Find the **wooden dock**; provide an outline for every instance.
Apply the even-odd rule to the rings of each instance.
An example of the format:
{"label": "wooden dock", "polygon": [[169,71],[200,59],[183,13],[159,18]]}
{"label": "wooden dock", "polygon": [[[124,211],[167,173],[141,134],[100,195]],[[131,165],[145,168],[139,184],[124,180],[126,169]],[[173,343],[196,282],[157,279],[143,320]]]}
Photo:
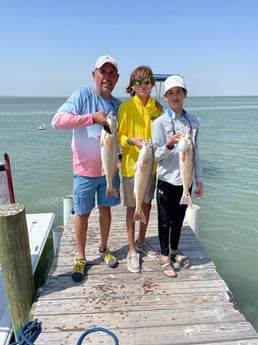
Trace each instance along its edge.
{"label": "wooden dock", "polygon": [[[125,208],[121,205],[113,209],[113,217],[109,245],[110,249],[117,255],[120,263],[117,268],[111,269],[104,264],[98,253],[99,239],[98,212],[96,208],[90,218],[88,235],[87,252],[87,274],[83,283],[74,283],[71,278],[71,272],[76,252],[76,247],[73,229],[73,216],[70,217],[64,229],[59,252],[54,261],[47,280],[34,306],[34,316],[42,325],[42,331],[36,341],[36,345],[60,345],[64,344],[75,345],[84,331],[97,327],[103,327],[115,333],[119,340],[119,345],[170,345],[174,344],[253,345],[258,344],[258,335],[253,327],[236,308],[236,304],[226,284],[217,272],[214,264],[186,221],[183,230],[179,248],[191,258],[192,265],[190,269],[178,271],[178,277],[174,279],[165,277],[160,271],[158,260],[142,256],[142,269],[140,273],[131,273],[127,270],[126,259],[128,250],[125,220]],[[157,233],[157,217],[156,206],[154,200],[147,236],[148,241],[159,251],[159,243]],[[110,336],[100,331],[87,336],[83,344],[114,344]]]}

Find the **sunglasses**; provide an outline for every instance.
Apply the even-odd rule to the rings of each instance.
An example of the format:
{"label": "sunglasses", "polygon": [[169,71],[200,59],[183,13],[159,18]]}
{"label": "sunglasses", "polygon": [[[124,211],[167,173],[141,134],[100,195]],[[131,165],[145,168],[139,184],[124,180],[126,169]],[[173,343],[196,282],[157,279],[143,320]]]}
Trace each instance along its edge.
{"label": "sunglasses", "polygon": [[152,82],[150,78],[147,78],[144,82],[140,79],[134,79],[134,82],[133,80],[134,85],[141,86],[143,84],[147,85],[152,84]]}

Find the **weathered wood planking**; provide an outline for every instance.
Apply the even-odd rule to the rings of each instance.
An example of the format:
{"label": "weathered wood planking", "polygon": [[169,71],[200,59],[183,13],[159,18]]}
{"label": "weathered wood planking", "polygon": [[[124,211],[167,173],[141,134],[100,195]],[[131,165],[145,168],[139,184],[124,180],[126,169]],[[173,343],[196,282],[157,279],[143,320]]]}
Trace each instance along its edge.
{"label": "weathered wood planking", "polygon": [[[236,308],[226,284],[217,272],[214,264],[186,222],[182,234],[179,248],[191,257],[192,267],[187,270],[179,270],[177,279],[166,278],[160,271],[158,260],[142,256],[142,271],[138,273],[131,273],[127,270],[126,257],[128,249],[125,219],[125,210],[122,205],[113,209],[113,218],[109,244],[110,249],[117,255],[120,263],[116,269],[110,269],[104,264],[98,253],[99,240],[98,213],[96,208],[90,218],[87,248],[87,274],[83,283],[74,283],[71,278],[71,272],[76,252],[76,246],[73,231],[73,216],[71,216],[64,230],[58,255],[54,261],[47,280],[34,307],[34,317],[42,322],[42,331],[37,340],[37,345],[53,344],[60,345],[64,344],[75,345],[83,332],[94,327],[104,327],[114,332],[119,340],[119,345],[169,345],[174,344],[253,345],[258,344],[258,335],[252,326]],[[159,249],[157,226],[156,206],[154,201],[147,236],[149,242]],[[99,332],[87,336],[83,343],[96,344],[110,344],[114,343],[108,335]]]}

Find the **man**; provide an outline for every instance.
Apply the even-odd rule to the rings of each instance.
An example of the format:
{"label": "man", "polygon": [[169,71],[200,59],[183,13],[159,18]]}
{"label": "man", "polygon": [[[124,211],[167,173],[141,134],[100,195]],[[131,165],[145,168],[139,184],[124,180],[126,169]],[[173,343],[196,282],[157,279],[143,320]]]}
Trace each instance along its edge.
{"label": "man", "polygon": [[113,268],[117,266],[118,262],[114,255],[112,255],[107,246],[111,223],[111,206],[117,205],[121,202],[119,193],[120,181],[118,171],[116,174],[113,181],[114,186],[118,192],[118,196],[106,197],[106,179],[103,175],[101,159],[100,142],[101,133],[103,126],[108,127],[106,116],[111,110],[117,115],[117,111],[120,104],[120,100],[112,96],[112,92],[119,78],[117,63],[113,57],[106,55],[98,58],[95,65],[92,75],[95,82],[95,87],[83,88],[75,91],[58,110],[52,121],[52,128],[62,130],[73,130],[72,146],[73,158],[73,191],[75,218],[75,232],[78,254],[72,275],[74,281],[79,282],[83,280],[86,266],[86,245],[89,215],[95,206],[95,197],[97,194],[97,202],[99,210],[99,222],[101,238],[101,244],[99,249],[103,259],[109,267]]}

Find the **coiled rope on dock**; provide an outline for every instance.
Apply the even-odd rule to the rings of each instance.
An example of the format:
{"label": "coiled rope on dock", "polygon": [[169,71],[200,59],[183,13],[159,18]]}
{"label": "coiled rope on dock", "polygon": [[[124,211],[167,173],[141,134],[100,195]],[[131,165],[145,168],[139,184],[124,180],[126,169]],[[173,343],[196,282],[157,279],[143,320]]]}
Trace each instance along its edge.
{"label": "coiled rope on dock", "polygon": [[20,331],[18,337],[17,341],[10,344],[11,345],[34,345],[34,341],[36,340],[38,336],[41,332],[41,323],[40,323],[36,320],[32,320],[34,321],[30,321],[23,326]]}
{"label": "coiled rope on dock", "polygon": [[[34,341],[36,340],[42,329],[41,324],[36,320],[32,320],[34,321],[30,321],[23,326],[20,331],[19,334],[17,341],[9,344],[10,345],[34,345]],[[96,327],[91,329],[84,331],[78,340],[78,341],[76,345],[81,345],[86,336],[90,334],[90,333],[99,332],[103,332],[109,335],[113,338],[114,342],[115,345],[119,345],[119,342],[117,337],[114,333],[107,329],[102,327]]]}

